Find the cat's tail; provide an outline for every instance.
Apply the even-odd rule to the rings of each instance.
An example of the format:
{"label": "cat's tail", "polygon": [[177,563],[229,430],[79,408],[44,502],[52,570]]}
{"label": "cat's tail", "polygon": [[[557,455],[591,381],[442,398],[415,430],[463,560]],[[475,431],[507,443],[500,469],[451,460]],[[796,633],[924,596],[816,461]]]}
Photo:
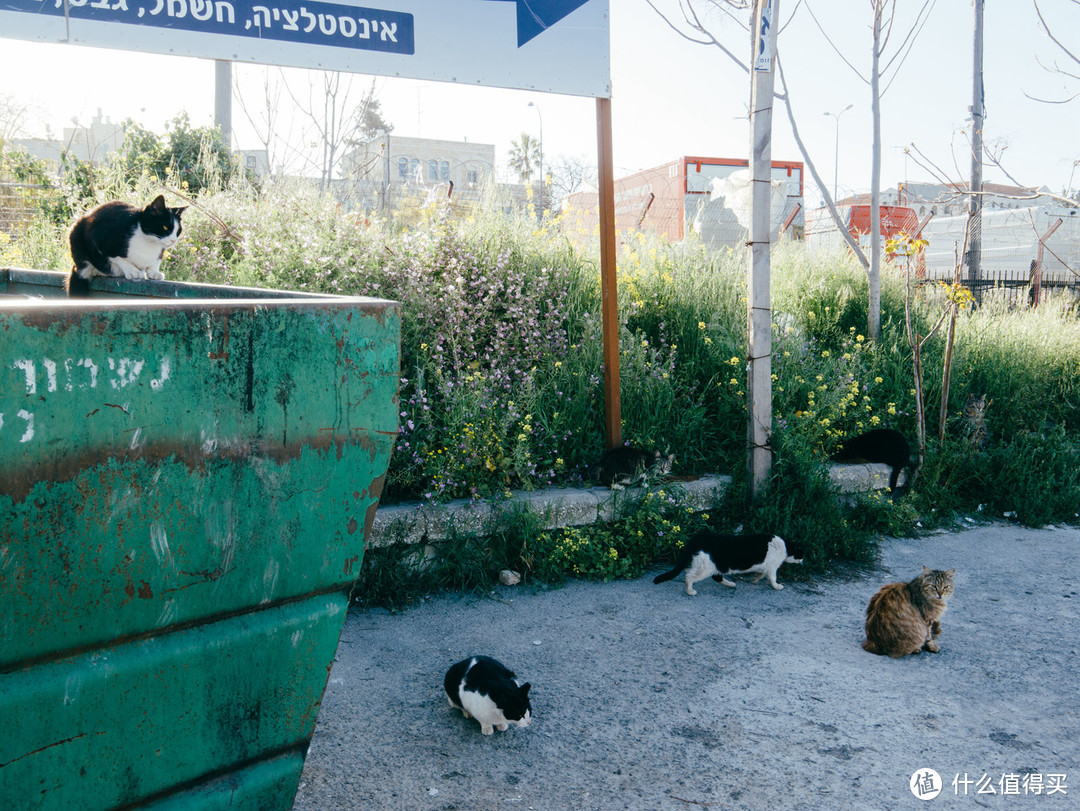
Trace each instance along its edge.
{"label": "cat's tail", "polygon": [[73,268],[66,279],[64,286],[65,293],[72,298],[86,298],[90,297],[90,285],[89,280],[79,275],[76,268]]}
{"label": "cat's tail", "polygon": [[654,579],[654,584],[659,584],[673,579],[679,575],[685,567],[678,566],[670,571],[657,576]]}
{"label": "cat's tail", "polygon": [[681,555],[676,562],[675,567],[669,571],[659,575],[654,578],[654,584],[659,584],[673,579],[685,570],[688,562]]}
{"label": "cat's tail", "polygon": [[[908,494],[913,488],[920,472],[921,468],[921,462],[917,455],[912,458],[907,466],[907,476],[904,485],[901,489],[902,494]],[[898,479],[899,472],[895,475]],[[893,490],[897,489],[894,484]]]}

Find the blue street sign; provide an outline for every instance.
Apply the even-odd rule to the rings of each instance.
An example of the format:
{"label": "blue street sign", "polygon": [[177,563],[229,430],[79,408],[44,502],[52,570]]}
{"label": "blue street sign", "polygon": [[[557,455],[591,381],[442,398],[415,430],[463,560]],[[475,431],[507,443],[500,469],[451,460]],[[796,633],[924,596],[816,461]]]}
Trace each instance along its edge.
{"label": "blue street sign", "polygon": [[610,96],[609,0],[368,0],[306,1],[261,0],[0,0],[0,37],[269,64],[535,90],[605,98]]}

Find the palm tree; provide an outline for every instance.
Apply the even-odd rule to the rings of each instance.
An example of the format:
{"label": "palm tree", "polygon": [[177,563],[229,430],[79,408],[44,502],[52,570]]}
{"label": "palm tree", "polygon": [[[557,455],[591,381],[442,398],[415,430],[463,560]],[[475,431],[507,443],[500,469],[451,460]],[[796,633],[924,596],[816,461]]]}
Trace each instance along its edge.
{"label": "palm tree", "polygon": [[523,183],[529,183],[540,161],[540,149],[539,142],[527,133],[522,133],[518,140],[513,141],[509,154],[510,159],[509,164],[510,169],[516,172]]}

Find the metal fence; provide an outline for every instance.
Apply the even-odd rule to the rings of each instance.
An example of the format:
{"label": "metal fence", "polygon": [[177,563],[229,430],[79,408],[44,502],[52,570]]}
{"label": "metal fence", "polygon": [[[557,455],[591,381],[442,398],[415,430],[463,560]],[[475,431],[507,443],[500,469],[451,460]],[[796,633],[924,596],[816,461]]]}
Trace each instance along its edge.
{"label": "metal fence", "polygon": [[[980,279],[973,281],[967,275],[967,268],[962,268],[960,283],[971,290],[976,300],[981,303],[1003,301],[1011,307],[1030,307],[1047,302],[1051,299],[1064,296],[1080,304],[1080,279],[1051,278],[1042,280],[1036,285],[1027,271],[994,270],[982,273]],[[937,283],[946,280],[939,277],[920,279],[920,287],[924,295],[932,295],[937,288]]]}
{"label": "metal fence", "polygon": [[0,181],[0,232],[13,236],[26,229],[33,219],[40,215],[42,204],[55,198],[58,192],[54,187],[6,181]]}

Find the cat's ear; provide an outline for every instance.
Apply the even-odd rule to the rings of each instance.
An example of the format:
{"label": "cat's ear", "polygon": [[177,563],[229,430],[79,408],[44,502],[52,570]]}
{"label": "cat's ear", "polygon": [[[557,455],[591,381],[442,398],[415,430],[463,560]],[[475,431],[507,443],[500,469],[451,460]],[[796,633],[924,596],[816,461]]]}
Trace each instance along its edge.
{"label": "cat's ear", "polygon": [[146,207],[149,209],[162,210],[166,209],[164,195],[159,195]]}
{"label": "cat's ear", "polygon": [[955,569],[950,569],[945,572],[945,574],[950,578],[954,577]]}
{"label": "cat's ear", "polygon": [[178,207],[170,208],[171,212],[178,217],[186,210],[187,206]]}
{"label": "cat's ear", "polygon": [[924,565],[923,565],[922,569],[922,573],[925,575],[932,573],[933,570],[928,567]]}
{"label": "cat's ear", "polygon": [[523,696],[527,696],[529,691],[531,688],[531,683],[526,683],[521,685],[520,689]]}

